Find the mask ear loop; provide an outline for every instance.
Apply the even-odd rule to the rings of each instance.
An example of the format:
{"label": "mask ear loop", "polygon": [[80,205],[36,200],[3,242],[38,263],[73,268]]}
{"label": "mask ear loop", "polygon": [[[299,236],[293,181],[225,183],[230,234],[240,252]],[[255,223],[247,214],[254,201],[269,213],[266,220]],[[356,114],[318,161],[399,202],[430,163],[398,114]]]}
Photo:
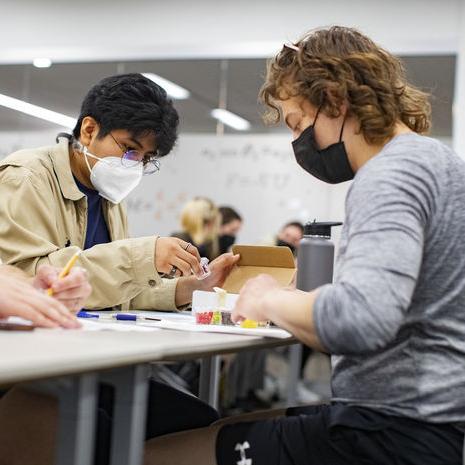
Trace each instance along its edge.
{"label": "mask ear loop", "polygon": [[92,155],[88,153],[88,148],[82,144],[79,140],[74,140],[73,143],[73,148],[78,151],[82,153],[84,156],[85,162],[88,168],[90,174],[92,170],[88,161],[88,156],[92,156]]}
{"label": "mask ear loop", "polygon": [[316,123],[318,117],[323,106],[323,102],[318,108],[312,125],[314,127]]}
{"label": "mask ear loop", "polygon": [[83,149],[83,153],[85,160],[87,166],[89,170],[89,174],[90,172],[91,174],[92,170],[90,166],[90,163],[88,161],[88,150],[86,146],[84,146]]}
{"label": "mask ear loop", "polygon": [[342,140],[342,136],[345,123],[346,119],[345,115],[344,118],[342,126],[340,131],[339,142],[343,141]]}

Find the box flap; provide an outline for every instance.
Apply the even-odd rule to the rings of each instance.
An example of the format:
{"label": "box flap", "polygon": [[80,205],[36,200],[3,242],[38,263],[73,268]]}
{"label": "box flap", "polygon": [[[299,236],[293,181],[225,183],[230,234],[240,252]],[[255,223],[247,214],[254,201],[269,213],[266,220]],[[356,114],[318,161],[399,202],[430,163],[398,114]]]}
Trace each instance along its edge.
{"label": "box flap", "polygon": [[227,278],[223,286],[224,289],[231,293],[238,293],[247,280],[261,274],[268,274],[275,278],[282,286],[288,286],[292,281],[296,271],[294,258],[292,252],[288,247],[273,246],[263,246],[235,245],[232,249],[233,254],[240,254],[241,257],[238,263]]}

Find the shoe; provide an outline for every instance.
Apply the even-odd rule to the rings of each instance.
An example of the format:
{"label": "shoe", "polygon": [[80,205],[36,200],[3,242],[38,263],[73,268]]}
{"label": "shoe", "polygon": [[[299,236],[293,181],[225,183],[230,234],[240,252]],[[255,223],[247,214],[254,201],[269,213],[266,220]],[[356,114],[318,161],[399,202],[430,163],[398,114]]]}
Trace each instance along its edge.
{"label": "shoe", "polygon": [[297,400],[299,404],[306,404],[320,401],[322,400],[322,396],[306,387],[302,380],[299,380],[297,384]]}

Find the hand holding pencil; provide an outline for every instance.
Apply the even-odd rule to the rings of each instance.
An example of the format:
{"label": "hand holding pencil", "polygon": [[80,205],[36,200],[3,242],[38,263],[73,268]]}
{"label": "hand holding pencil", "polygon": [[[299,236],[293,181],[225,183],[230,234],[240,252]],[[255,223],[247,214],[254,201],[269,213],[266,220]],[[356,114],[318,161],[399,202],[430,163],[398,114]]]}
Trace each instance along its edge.
{"label": "hand holding pencil", "polygon": [[91,292],[91,287],[88,281],[87,274],[85,270],[79,267],[73,267],[82,251],[79,251],[74,254],[62,270],[56,268],[48,265],[44,265],[39,268],[34,283],[34,287],[46,290],[47,294],[58,300],[66,306],[70,311],[77,312],[82,308]]}

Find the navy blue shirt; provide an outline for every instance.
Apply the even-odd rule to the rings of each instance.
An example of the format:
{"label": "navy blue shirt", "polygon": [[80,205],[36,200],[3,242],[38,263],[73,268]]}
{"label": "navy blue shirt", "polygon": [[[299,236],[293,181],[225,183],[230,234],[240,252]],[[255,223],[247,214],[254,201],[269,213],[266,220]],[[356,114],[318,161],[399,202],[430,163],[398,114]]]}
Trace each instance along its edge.
{"label": "navy blue shirt", "polygon": [[[88,188],[81,183],[74,177],[76,183],[79,189],[87,198],[88,210],[86,235],[84,249],[88,249],[96,245],[110,242],[110,236],[103,212],[103,198],[99,195],[98,191]],[[112,310],[112,308],[105,308],[99,310]]]}
{"label": "navy blue shirt", "polygon": [[74,178],[79,190],[87,196],[88,211],[86,235],[84,249],[87,249],[99,244],[110,243],[110,236],[103,212],[103,199],[96,190],[91,189],[85,186],[75,178]]}

